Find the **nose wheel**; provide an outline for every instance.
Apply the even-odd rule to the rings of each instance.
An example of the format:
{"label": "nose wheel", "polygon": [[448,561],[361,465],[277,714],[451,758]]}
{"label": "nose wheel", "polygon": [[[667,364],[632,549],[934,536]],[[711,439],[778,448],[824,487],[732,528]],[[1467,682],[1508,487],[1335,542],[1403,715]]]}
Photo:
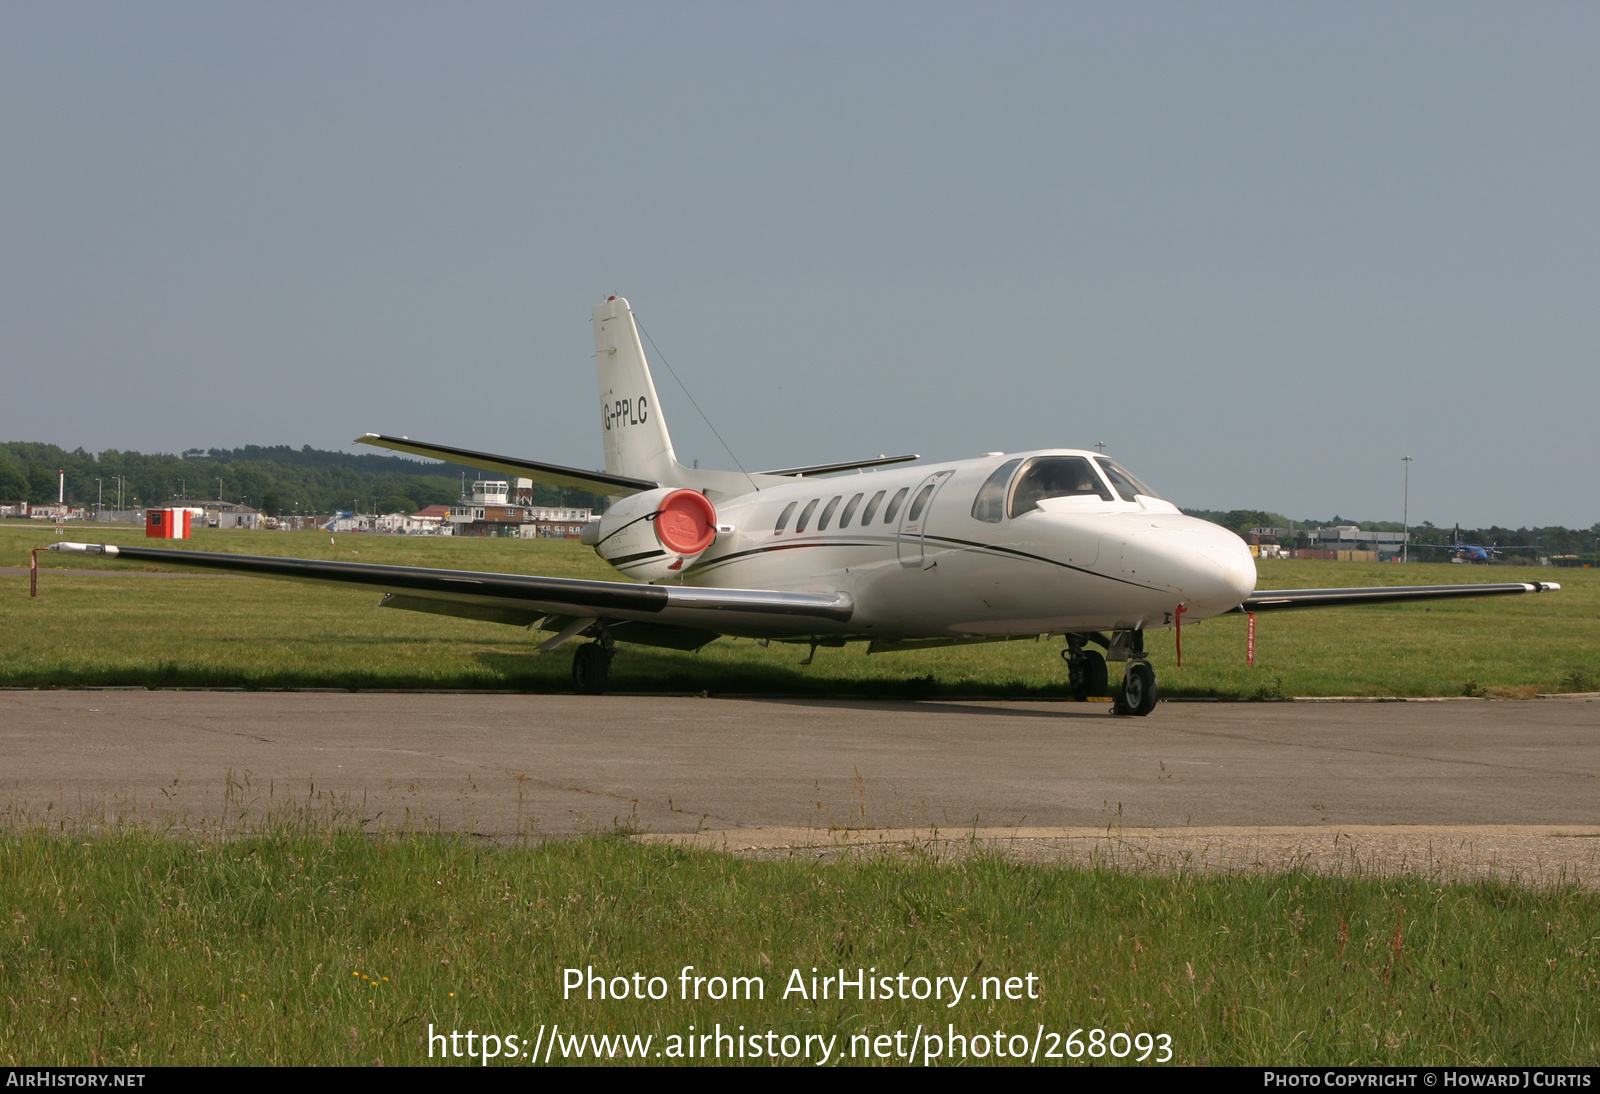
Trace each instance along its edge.
{"label": "nose wheel", "polygon": [[1113,700],[1113,713],[1120,715],[1145,716],[1153,711],[1158,697],[1158,689],[1154,670],[1147,661],[1130,661],[1125,672],[1122,688]]}
{"label": "nose wheel", "polygon": [[582,644],[575,651],[572,666],[572,680],[574,688],[579,694],[601,695],[607,688],[614,653],[600,642]]}

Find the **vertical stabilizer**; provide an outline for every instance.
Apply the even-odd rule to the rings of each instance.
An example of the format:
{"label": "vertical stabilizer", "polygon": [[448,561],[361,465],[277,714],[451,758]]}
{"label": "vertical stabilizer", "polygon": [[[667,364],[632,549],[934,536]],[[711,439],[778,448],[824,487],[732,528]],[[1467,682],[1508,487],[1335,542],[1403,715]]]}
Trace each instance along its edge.
{"label": "vertical stabilizer", "polygon": [[757,480],[765,481],[766,476],[750,476],[743,473],[685,468],[677,461],[631,308],[625,298],[613,297],[593,309],[593,316],[606,472],[613,474],[656,481],[665,486],[686,487],[722,497],[758,489]]}
{"label": "vertical stabilizer", "polygon": [[606,472],[657,481],[665,485],[681,485],[678,464],[631,310],[626,299],[614,296],[593,310]]}

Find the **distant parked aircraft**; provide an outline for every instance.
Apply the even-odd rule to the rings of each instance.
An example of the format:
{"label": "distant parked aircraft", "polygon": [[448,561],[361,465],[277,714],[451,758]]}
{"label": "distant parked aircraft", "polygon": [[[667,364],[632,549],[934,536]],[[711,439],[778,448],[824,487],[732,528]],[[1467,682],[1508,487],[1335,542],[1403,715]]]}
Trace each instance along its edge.
{"label": "distant parked aircraft", "polygon": [[1539,548],[1516,546],[1502,548],[1492,544],[1487,546],[1462,543],[1459,524],[1454,529],[1454,541],[1450,544],[1439,545],[1413,544],[1411,550],[1441,550],[1451,552],[1451,563],[1480,564],[1487,564],[1503,552],[1528,551],[1537,551]]}

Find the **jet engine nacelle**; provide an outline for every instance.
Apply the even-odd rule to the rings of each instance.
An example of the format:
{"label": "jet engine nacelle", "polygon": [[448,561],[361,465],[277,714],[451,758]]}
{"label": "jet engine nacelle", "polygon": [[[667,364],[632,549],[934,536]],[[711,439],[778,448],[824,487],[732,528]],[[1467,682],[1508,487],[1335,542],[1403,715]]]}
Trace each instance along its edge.
{"label": "jet engine nacelle", "polygon": [[711,546],[717,535],[716,512],[710,500],[697,491],[680,488],[662,488],[622,498],[580,537],[592,543],[600,557],[635,580],[656,581],[673,575]]}

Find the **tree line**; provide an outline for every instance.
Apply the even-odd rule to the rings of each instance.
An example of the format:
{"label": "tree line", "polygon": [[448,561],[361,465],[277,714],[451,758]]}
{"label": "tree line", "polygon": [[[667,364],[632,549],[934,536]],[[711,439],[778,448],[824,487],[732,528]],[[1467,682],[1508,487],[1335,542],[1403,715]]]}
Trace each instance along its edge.
{"label": "tree line", "polygon": [[[1592,527],[1574,529],[1558,526],[1513,529],[1496,525],[1483,528],[1459,528],[1460,542],[1468,545],[1533,548],[1545,555],[1588,555],[1596,553],[1596,540],[1600,538],[1600,521]],[[1399,522],[1356,521],[1337,515],[1327,519],[1290,519],[1276,512],[1249,510],[1219,511],[1184,509],[1184,513],[1219,524],[1247,537],[1252,529],[1262,527],[1306,529],[1320,527],[1355,526],[1364,531],[1400,532],[1404,526]],[[1454,527],[1441,527],[1425,521],[1410,528],[1412,547],[1444,546],[1454,544],[1457,531]],[[1295,546],[1285,540],[1285,546]]]}
{"label": "tree line", "polygon": [[[324,514],[342,510],[412,512],[430,505],[457,503],[464,480],[507,478],[503,473],[445,463],[420,461],[399,456],[358,454],[285,446],[249,446],[233,449],[192,449],[180,455],[108,450],[97,453],[32,442],[0,442],[0,501],[56,502],[59,470],[66,470],[66,500],[74,505],[115,507],[120,476],[123,504],[129,509],[192,501],[218,500],[246,504],[274,516],[293,513]],[[535,505],[603,508],[603,499],[580,491],[536,484],[533,493]]]}

